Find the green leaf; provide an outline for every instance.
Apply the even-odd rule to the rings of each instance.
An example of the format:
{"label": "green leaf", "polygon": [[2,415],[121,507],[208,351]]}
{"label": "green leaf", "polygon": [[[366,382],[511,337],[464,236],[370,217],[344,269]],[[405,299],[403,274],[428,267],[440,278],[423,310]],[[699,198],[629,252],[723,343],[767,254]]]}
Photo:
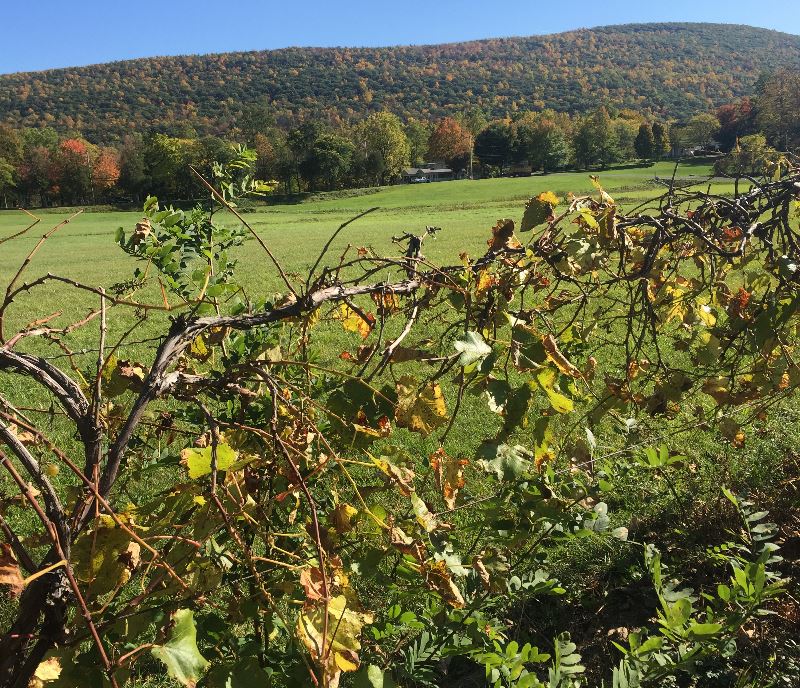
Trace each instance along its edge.
{"label": "green leaf", "polygon": [[491,348],[478,332],[468,331],[454,342],[454,348],[460,353],[459,364],[465,367],[488,356],[491,352]]}
{"label": "green leaf", "polygon": [[551,192],[544,192],[529,200],[526,206],[519,231],[524,232],[529,231],[538,225],[544,223],[552,214],[554,209],[560,200]]}
{"label": "green leaf", "polygon": [[520,445],[511,446],[506,444],[484,443],[479,449],[479,455],[484,457],[478,462],[485,471],[495,473],[500,480],[513,480],[518,478],[530,468],[531,462],[526,457],[531,456],[531,452]]}
{"label": "green leaf", "polygon": [[721,624],[711,623],[692,623],[688,629],[689,633],[694,636],[709,636],[717,634],[723,627]]}
{"label": "green leaf", "polygon": [[210,671],[204,683],[209,688],[265,688],[270,685],[270,673],[260,667],[255,657],[248,657],[235,664],[226,664],[213,667]]}
{"label": "green leaf", "polygon": [[384,671],[379,667],[375,665],[369,665],[357,674],[354,684],[355,688],[395,688],[397,685],[389,673]]}
{"label": "green leaf", "polygon": [[196,641],[196,629],[192,611],[187,609],[181,609],[176,611],[173,617],[174,625],[171,630],[169,640],[163,645],[154,647],[151,651],[152,655],[165,664],[170,676],[189,688],[194,688],[197,682],[205,671],[209,664],[205,658],[199,652]]}

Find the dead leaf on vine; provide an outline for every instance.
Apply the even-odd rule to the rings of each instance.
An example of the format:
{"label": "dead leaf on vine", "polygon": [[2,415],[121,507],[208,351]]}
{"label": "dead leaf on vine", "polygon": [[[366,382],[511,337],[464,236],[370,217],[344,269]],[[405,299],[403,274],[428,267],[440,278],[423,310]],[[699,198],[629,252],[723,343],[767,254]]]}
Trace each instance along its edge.
{"label": "dead leaf on vine", "polygon": [[36,434],[19,427],[12,422],[9,424],[8,429],[11,434],[15,436],[23,445],[30,446],[37,444],[39,440]]}
{"label": "dead leaf on vine", "polygon": [[433,468],[437,485],[442,492],[445,503],[449,509],[454,509],[458,492],[465,484],[463,469],[469,462],[465,459],[458,459],[448,456],[443,449],[439,449],[429,457]]}
{"label": "dead leaf on vine", "polygon": [[520,248],[521,244],[514,235],[514,221],[510,219],[499,219],[492,229],[492,237],[486,242],[492,251],[499,251],[503,249],[513,249]]}
{"label": "dead leaf on vine", "polygon": [[427,586],[431,589],[439,593],[446,603],[455,608],[463,608],[465,604],[463,597],[460,591],[453,581],[449,570],[445,561],[438,561],[434,562],[426,562],[421,565],[420,570]]}
{"label": "dead leaf on vine", "polygon": [[399,527],[393,526],[390,531],[390,544],[403,554],[410,556],[420,563],[424,562],[428,558],[428,554],[424,544],[420,540],[415,540],[402,531]]}
{"label": "dead leaf on vine", "polygon": [[548,357],[559,369],[563,373],[577,379],[582,379],[583,375],[580,370],[569,361],[560,350],[556,341],[552,335],[548,335],[542,338],[542,345]]}
{"label": "dead leaf on vine", "polygon": [[117,396],[128,390],[132,391],[137,393],[141,391],[145,376],[145,368],[139,364],[124,360],[117,360],[112,357],[107,364],[104,376],[106,383],[104,390],[106,396],[111,397]]}
{"label": "dead leaf on vine", "polygon": [[[319,603],[305,610],[298,616],[296,632],[312,659],[324,672],[323,685],[334,687],[339,685],[340,673],[358,670],[360,662],[357,652],[361,648],[360,637],[363,627],[373,623],[373,615],[355,610],[351,601],[342,594],[328,601],[327,609],[324,604]],[[326,611],[328,619],[325,623]]]}
{"label": "dead leaf on vine", "polygon": [[380,470],[390,478],[391,482],[395,484],[404,496],[410,496],[413,490],[413,482],[415,475],[413,470],[400,466],[398,466],[383,458],[376,458],[370,455],[373,462]]}
{"label": "dead leaf on vine", "polygon": [[18,564],[10,545],[3,543],[0,546],[0,586],[8,591],[12,597],[16,597],[20,595],[24,588],[25,584]]}
{"label": "dead leaf on vine", "polygon": [[486,591],[490,590],[491,586],[490,576],[488,571],[480,556],[473,557],[473,568],[479,576],[483,587]]}
{"label": "dead leaf on vine", "polygon": [[357,431],[373,437],[388,437],[392,431],[391,422],[387,416],[383,416],[378,419],[376,429],[369,425],[368,419],[363,409],[360,409],[357,415],[357,422],[353,424]]}
{"label": "dead leaf on vine", "polygon": [[307,600],[312,601],[320,600],[324,598],[324,593],[323,577],[319,568],[314,567],[312,568],[306,568],[301,571],[300,578],[300,583],[304,590]]}
{"label": "dead leaf on vine", "polygon": [[371,297],[378,309],[379,313],[384,314],[388,314],[396,312],[399,309],[400,305],[399,297],[394,293],[389,291],[390,292],[374,292]]}
{"label": "dead leaf on vine", "polygon": [[423,527],[426,532],[431,533],[440,530],[452,530],[452,525],[439,520],[430,510],[425,502],[413,491],[410,497],[412,506],[418,523]]}

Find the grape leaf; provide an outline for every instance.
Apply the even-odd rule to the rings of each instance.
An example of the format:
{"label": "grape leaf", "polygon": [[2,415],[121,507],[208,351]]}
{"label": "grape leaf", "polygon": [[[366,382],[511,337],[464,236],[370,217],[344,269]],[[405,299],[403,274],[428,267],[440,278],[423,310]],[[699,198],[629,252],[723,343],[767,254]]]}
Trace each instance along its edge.
{"label": "grape leaf", "polygon": [[210,663],[201,655],[198,649],[196,639],[196,629],[192,611],[188,609],[178,609],[173,616],[174,625],[171,630],[169,639],[165,644],[151,648],[151,654],[166,665],[169,676],[175,679],[188,688],[194,688]]}
{"label": "grape leaf", "polygon": [[[211,445],[203,448],[186,448],[181,451],[181,460],[188,469],[190,479],[196,479],[202,477],[211,473],[212,449]],[[238,457],[238,453],[225,443],[220,443],[217,447],[217,469],[223,471],[228,470],[236,461]]]}
{"label": "grape leaf", "polygon": [[529,200],[525,209],[521,224],[520,231],[526,232],[543,223],[552,215],[554,208],[558,205],[559,201],[558,197],[553,192],[544,192]]}
{"label": "grape leaf", "polygon": [[439,383],[427,383],[419,392],[416,378],[407,375],[400,378],[396,384],[398,399],[395,416],[398,425],[426,436],[438,427],[446,423],[447,419],[447,413],[444,399]]}
{"label": "grape leaf", "polygon": [[471,331],[467,332],[454,342],[454,348],[460,353],[459,364],[465,367],[488,356],[492,350],[479,333]]}

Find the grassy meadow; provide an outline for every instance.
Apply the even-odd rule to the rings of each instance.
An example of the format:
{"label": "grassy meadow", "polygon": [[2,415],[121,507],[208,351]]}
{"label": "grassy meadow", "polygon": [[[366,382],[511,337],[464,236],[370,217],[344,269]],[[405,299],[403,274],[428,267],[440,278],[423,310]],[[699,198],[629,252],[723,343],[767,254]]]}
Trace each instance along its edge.
{"label": "grassy meadow", "polygon": [[[328,237],[343,222],[373,207],[378,209],[349,226],[332,245],[327,261],[334,262],[348,244],[373,247],[378,254],[389,255],[399,251],[390,238],[407,231],[421,233],[427,224],[444,229],[425,243],[425,256],[441,264],[454,264],[463,250],[474,256],[484,253],[491,228],[500,217],[521,218],[526,199],[544,191],[553,191],[563,198],[569,191],[577,194],[593,192],[588,173],[575,172],[532,177],[458,181],[386,187],[354,196],[318,195],[315,199],[295,204],[261,206],[245,216],[289,273],[304,277]],[[114,233],[120,225],[130,232],[142,214],[135,212],[94,212],[89,209],[49,238],[25,273],[27,281],[50,272],[104,288],[131,277],[135,264],[114,242]],[[663,192],[663,187],[652,180],[670,178],[675,165],[666,162],[648,166],[608,170],[600,174],[602,185],[628,208]],[[77,294],[65,302],[60,296],[62,289],[46,287],[18,303],[11,327],[60,309],[66,317],[81,315],[96,300]],[[24,237],[4,244],[0,250],[0,283],[8,280],[44,231],[73,214],[73,208],[36,211],[42,222]],[[280,289],[280,282],[266,257],[254,241],[248,241],[238,254],[244,284],[253,296],[263,296]],[[0,239],[24,228],[29,219],[20,211],[0,211]],[[704,181],[711,172],[709,165],[697,164],[680,167],[678,177]],[[727,184],[715,185],[724,191]]]}

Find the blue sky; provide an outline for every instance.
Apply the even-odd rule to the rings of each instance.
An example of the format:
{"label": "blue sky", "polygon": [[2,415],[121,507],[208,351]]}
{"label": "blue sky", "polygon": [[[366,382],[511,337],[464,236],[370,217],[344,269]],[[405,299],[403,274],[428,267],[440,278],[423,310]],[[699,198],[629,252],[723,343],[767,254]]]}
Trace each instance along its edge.
{"label": "blue sky", "polygon": [[747,24],[800,34],[800,0],[545,0],[376,0],[368,1],[323,0],[65,0],[0,0],[3,30],[0,45],[0,73],[61,67],[156,55],[185,54],[278,48],[289,46],[367,46],[448,42],[478,38],[548,33],[607,24],[660,21],[703,21]]}

